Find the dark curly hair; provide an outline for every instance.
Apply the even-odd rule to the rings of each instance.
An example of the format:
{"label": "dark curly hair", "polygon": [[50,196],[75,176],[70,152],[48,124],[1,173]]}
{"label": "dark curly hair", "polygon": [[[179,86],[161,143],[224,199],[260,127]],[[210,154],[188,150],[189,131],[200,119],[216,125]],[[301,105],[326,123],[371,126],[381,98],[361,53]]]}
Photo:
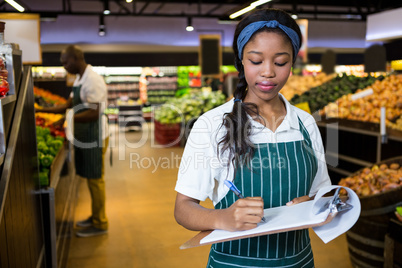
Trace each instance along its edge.
{"label": "dark curly hair", "polygon": [[[229,159],[235,168],[241,163],[249,163],[254,153],[254,146],[249,137],[252,131],[251,124],[251,120],[247,115],[260,117],[257,105],[253,103],[245,103],[243,101],[247,93],[247,84],[241,58],[238,55],[239,50],[237,46],[237,40],[240,34],[245,27],[254,22],[275,20],[284,25],[294,30],[300,38],[300,47],[302,42],[302,37],[300,29],[295,20],[287,13],[278,9],[266,8],[268,9],[259,9],[255,11],[242,19],[238,24],[235,31],[233,43],[233,49],[235,57],[235,66],[239,73],[238,75],[239,81],[236,89],[234,93],[234,99],[243,100],[234,102],[232,112],[225,114],[222,127],[226,128],[226,133],[218,143],[218,155],[229,150]],[[251,40],[255,37],[257,33],[264,31],[274,32],[285,36],[291,44],[290,38],[279,28],[270,28],[264,27],[253,34],[250,39]],[[293,64],[297,56],[293,50]]]}

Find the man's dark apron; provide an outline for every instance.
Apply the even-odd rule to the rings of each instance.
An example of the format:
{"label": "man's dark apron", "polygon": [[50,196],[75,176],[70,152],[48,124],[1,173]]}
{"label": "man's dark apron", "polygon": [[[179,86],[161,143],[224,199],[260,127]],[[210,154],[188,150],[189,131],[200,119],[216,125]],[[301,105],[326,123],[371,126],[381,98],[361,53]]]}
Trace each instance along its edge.
{"label": "man's dark apron", "polygon": [[[85,123],[74,123],[74,135],[75,139],[82,143],[87,143],[87,147],[89,143],[96,142],[96,146],[91,146],[90,148],[82,148],[75,144],[75,158],[76,174],[82,177],[90,179],[94,179],[101,178],[102,156],[102,146],[100,142],[102,141],[99,135],[99,128],[100,120],[96,120],[91,122]],[[81,86],[76,86],[78,87],[73,87],[73,107],[76,107],[78,105],[83,104],[81,100],[80,95]],[[80,109],[79,112],[84,111]]]}

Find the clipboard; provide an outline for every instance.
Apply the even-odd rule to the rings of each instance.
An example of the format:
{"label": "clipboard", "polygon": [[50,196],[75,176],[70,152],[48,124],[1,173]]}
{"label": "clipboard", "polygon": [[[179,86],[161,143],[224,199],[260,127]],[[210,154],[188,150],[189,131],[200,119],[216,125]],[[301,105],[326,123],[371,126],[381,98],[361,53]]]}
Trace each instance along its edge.
{"label": "clipboard", "polygon": [[[357,220],[360,214],[360,202],[358,197],[352,190],[347,187],[339,186],[328,186],[319,190],[314,199],[309,201],[290,206],[285,206],[270,208],[264,210],[264,217],[268,220],[264,223],[262,222],[255,228],[250,230],[244,231],[231,232],[222,230],[216,230],[202,231],[180,246],[180,249],[185,249],[217,243],[259,236],[291,231],[312,228],[321,239],[326,243],[345,232],[352,227]],[[339,194],[341,188],[345,189],[348,195],[341,197]],[[335,194],[329,197],[324,195],[335,189]]]}
{"label": "clipboard", "polygon": [[332,219],[336,216],[337,212],[329,214],[325,221],[317,224],[304,225],[291,228],[286,228],[278,230],[273,230],[259,233],[255,233],[241,236],[237,236],[232,238],[222,239],[216,240],[212,242],[201,243],[202,239],[211,234],[213,230],[206,231],[202,231],[186,242],[180,246],[180,249],[187,249],[206,245],[210,245],[216,243],[224,242],[241,239],[254,237],[271,234],[291,231],[311,228],[315,227],[322,226],[332,221]]}

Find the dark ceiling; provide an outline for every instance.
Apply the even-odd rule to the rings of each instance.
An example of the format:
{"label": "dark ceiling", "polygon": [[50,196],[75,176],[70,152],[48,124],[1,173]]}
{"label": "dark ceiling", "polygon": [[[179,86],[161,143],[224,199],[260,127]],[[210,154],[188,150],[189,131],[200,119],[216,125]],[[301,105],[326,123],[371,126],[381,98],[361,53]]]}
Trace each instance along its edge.
{"label": "dark ceiling", "polygon": [[[55,17],[59,15],[101,15],[105,6],[108,5],[111,12],[110,16],[154,16],[177,17],[195,17],[218,18],[224,20],[228,20],[228,16],[232,13],[240,9],[249,5],[252,1],[228,0],[196,0],[192,1],[184,0],[151,0],[147,1],[133,0],[130,4],[123,0],[15,0],[19,3],[26,9],[26,13],[38,13],[43,17]],[[270,7],[279,8],[291,13],[295,13],[301,18],[320,20],[366,20],[367,15],[391,9],[402,7],[402,0],[303,0],[299,1],[295,0],[273,0],[259,7]],[[16,12],[13,8],[3,0],[0,0],[0,12]]]}

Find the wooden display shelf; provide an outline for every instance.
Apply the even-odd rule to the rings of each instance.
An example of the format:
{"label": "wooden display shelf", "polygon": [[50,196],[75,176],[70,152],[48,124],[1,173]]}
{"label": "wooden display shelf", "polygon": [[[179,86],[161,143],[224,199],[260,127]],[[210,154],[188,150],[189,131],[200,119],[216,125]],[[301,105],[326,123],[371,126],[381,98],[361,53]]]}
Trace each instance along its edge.
{"label": "wooden display shelf", "polygon": [[367,167],[386,159],[394,157],[401,156],[402,148],[402,132],[389,128],[386,129],[386,135],[384,138],[380,133],[380,128],[379,124],[335,118],[320,118],[316,117],[316,121],[322,136],[325,149],[328,168],[333,185],[335,184],[342,178],[348,176],[363,167]]}

